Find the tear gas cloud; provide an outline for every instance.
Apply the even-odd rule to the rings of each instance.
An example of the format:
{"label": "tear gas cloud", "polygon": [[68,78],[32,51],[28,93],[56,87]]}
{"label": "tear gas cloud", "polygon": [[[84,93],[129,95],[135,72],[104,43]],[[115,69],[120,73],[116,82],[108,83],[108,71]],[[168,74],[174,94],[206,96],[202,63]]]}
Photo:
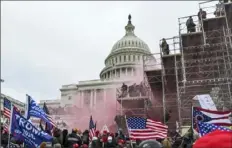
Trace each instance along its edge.
{"label": "tear gas cloud", "polygon": [[[82,104],[83,104],[83,108],[76,108],[71,111],[75,113],[69,120],[65,120],[70,128],[77,128],[82,130],[82,131],[89,128],[89,124],[90,116],[92,115],[94,122],[97,122],[97,130],[101,130],[104,125],[108,125],[107,126],[111,131],[115,131],[116,124],[114,120],[115,116],[121,113],[116,111],[116,110],[121,108],[119,103],[117,102],[116,97],[117,93],[116,95],[117,90],[115,89],[120,89],[122,83],[117,84],[113,82],[112,82],[111,86],[114,86],[110,88],[106,88],[104,93],[104,90],[100,90],[96,93],[92,93],[93,96],[97,98],[95,103],[93,99],[92,101],[89,99],[91,95],[89,91],[89,97],[87,98],[83,97],[83,102],[81,102],[80,94],[76,96],[74,105],[78,107]],[[117,81],[124,82],[129,86],[135,83],[140,84],[143,80],[144,73],[142,63],[140,66],[134,67],[135,71],[135,76],[131,76],[121,75],[119,80],[114,80]],[[138,104],[131,104],[136,106],[140,106]],[[92,106],[92,110],[89,106],[91,106],[89,104],[93,105]],[[130,105],[126,107],[130,108]]]}

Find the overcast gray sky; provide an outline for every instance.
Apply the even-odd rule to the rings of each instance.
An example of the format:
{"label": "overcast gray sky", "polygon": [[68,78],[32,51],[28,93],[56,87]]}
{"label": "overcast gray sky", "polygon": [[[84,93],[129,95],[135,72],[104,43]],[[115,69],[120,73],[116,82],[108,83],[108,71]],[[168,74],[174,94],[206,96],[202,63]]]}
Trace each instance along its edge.
{"label": "overcast gray sky", "polygon": [[46,99],[55,99],[60,98],[60,89],[62,85],[67,84],[76,83],[81,80],[85,80],[98,79],[100,72],[104,66],[104,60],[111,50],[113,44],[123,36],[125,32],[124,28],[127,23],[128,14],[132,14],[132,22],[135,27],[135,34],[147,43],[152,52],[159,52],[159,40],[164,37],[171,37],[178,34],[178,17],[192,15],[198,13],[198,2],[194,1],[164,2],[153,1],[145,2],[140,1],[132,2],[118,2],[114,1],[110,2],[76,1],[58,1],[48,2],[44,1],[36,2],[19,2],[15,1],[9,2],[5,1],[1,3],[1,76],[5,81],[2,85],[2,93],[13,97],[24,102],[26,92],[37,100]]}

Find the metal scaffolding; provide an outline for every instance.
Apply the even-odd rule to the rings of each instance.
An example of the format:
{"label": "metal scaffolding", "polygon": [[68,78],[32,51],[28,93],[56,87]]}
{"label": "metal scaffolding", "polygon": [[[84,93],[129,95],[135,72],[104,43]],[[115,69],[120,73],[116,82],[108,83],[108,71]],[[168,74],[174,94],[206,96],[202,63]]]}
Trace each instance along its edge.
{"label": "metal scaffolding", "polygon": [[[175,113],[172,113],[172,119],[165,124],[176,125],[175,120],[178,121],[180,126],[191,125],[191,109],[194,102],[193,99],[196,95],[206,94],[210,94],[216,105],[219,110],[223,110],[232,109],[232,48],[231,37],[232,39],[231,29],[228,24],[227,15],[232,15],[226,13],[224,4],[216,4],[215,1],[209,1],[198,4],[202,10],[207,12],[207,19],[199,19],[197,15],[192,15],[193,20],[196,25],[196,32],[191,33],[187,33],[186,22],[190,16],[179,18],[179,36],[171,38],[166,38],[166,40],[169,45],[170,51],[170,55],[164,55],[162,49],[161,49],[159,54],[146,55],[144,67],[144,78],[148,83],[153,88],[152,83],[159,83],[162,87],[162,101],[161,105],[163,110],[164,122],[166,113],[169,109],[173,110],[176,109]],[[160,65],[160,73],[154,73],[150,72],[150,76],[147,69],[149,64],[146,64],[147,57],[153,57],[157,55],[156,59],[160,59],[155,63]],[[150,88],[152,101],[160,98],[155,97],[154,89]]]}
{"label": "metal scaffolding", "polygon": [[[224,4],[220,4],[220,13],[216,17],[212,17],[212,12],[207,9],[213,10],[212,9],[218,10],[219,5],[213,6],[208,6],[215,2],[211,1],[209,2],[204,2],[199,4],[199,6],[202,10],[207,12],[207,18],[205,19],[200,18],[199,23],[202,31],[194,33],[184,34],[180,22],[179,32],[181,47],[182,60],[179,62],[177,62],[177,69],[181,69],[182,73],[182,79],[178,81],[179,98],[180,102],[179,110],[181,114],[180,121],[182,125],[190,125],[191,121],[191,112],[192,100],[196,95],[205,94],[210,94],[216,105],[219,109],[223,109],[225,106],[227,110],[232,108],[232,100],[231,87],[232,89],[231,81],[232,83],[231,62],[232,57],[231,50],[231,38],[230,28],[228,28],[227,16],[224,7],[223,9]],[[213,26],[203,26],[209,21],[213,22],[222,21],[221,26],[217,25]],[[193,38],[193,35],[199,39],[188,41],[187,37],[188,38]],[[179,18],[179,22],[183,21],[183,18]],[[210,28],[216,28],[215,30],[209,29]]]}
{"label": "metal scaffolding", "polygon": [[[177,61],[180,61],[180,56],[179,39],[178,35],[174,37],[165,39],[169,46],[169,51],[170,49],[169,55],[163,55],[162,49],[160,47],[160,53],[156,53],[144,56],[144,80],[147,81],[150,87],[152,104],[150,107],[153,111],[154,112],[158,110],[163,112],[160,115],[159,119],[166,124],[169,125],[170,129],[175,130],[175,129],[176,128],[171,125],[176,125],[176,121],[180,120],[179,119],[179,112],[175,110],[178,108],[178,102],[177,98],[179,93],[176,92],[178,91],[176,88],[177,84],[176,81],[180,76],[177,71],[176,67]],[[156,59],[155,63],[150,63],[149,60],[150,58],[154,58]],[[170,120],[166,119],[166,113],[170,113],[171,118]],[[160,96],[158,93],[159,89],[161,91]]]}

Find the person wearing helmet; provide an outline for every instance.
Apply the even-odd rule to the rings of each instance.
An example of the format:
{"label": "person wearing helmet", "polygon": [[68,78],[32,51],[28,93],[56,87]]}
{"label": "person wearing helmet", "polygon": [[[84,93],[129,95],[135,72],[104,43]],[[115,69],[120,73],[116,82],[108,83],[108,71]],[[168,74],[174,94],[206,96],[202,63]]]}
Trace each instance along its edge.
{"label": "person wearing helmet", "polygon": [[69,134],[66,139],[66,144],[65,144],[68,148],[72,148],[74,144],[76,144],[81,145],[82,143],[81,137],[77,135],[77,129],[73,129],[72,131],[73,132]]}

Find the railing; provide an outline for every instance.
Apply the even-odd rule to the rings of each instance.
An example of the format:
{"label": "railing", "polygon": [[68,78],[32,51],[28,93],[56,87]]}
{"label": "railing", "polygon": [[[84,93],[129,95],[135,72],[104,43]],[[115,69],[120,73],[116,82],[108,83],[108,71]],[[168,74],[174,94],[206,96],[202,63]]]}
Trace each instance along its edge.
{"label": "railing", "polygon": [[203,12],[204,11],[205,11],[207,15],[206,14],[206,19],[212,18],[225,16],[225,9],[224,4],[217,1],[205,1],[207,2],[203,2],[199,3],[199,8],[201,8]]}
{"label": "railing", "polygon": [[178,18],[179,24],[179,30],[180,34],[184,34],[188,33],[188,32],[186,24],[187,20],[191,17],[192,17],[193,21],[196,26],[194,27],[196,31],[196,32],[200,32],[201,31],[200,27],[201,29],[201,23],[200,23],[197,15],[189,15],[191,16],[187,16]]}
{"label": "railing", "polygon": [[130,109],[126,108],[123,108],[116,111],[117,116],[118,115],[134,115],[132,116],[139,115],[145,115],[145,109],[143,108],[128,108]]}
{"label": "railing", "polygon": [[[166,41],[169,46],[169,55],[176,54],[180,54],[180,46],[179,37],[177,36],[170,38],[165,38]],[[160,52],[162,56],[163,56],[167,55],[161,45],[162,45],[162,41],[163,43],[162,39],[158,42],[160,42]]]}
{"label": "railing", "polygon": [[117,93],[116,95],[118,99],[122,100],[125,99],[123,100],[130,98],[139,99],[144,98],[148,98],[148,94],[149,94],[147,87],[148,86],[146,86],[142,83],[140,84],[134,84],[129,86],[125,85],[124,85],[120,88],[118,88],[116,93]]}

